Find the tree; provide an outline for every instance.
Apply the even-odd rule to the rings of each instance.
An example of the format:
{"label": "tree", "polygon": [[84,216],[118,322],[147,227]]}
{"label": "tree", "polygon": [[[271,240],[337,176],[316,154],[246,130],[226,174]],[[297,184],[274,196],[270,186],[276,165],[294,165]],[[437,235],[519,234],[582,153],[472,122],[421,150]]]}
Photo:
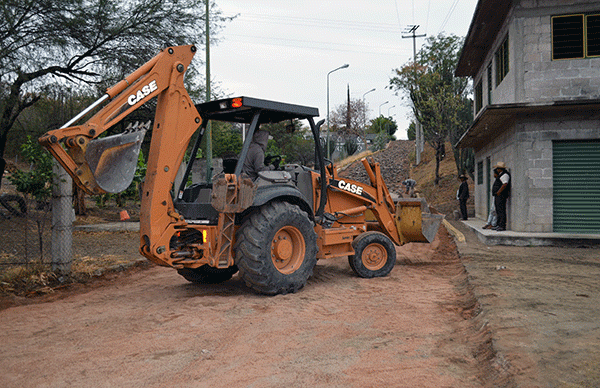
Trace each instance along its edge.
{"label": "tree", "polygon": [[416,123],[413,121],[411,121],[407,130],[407,138],[412,141],[416,140]]}
{"label": "tree", "polygon": [[[121,2],[104,0],[5,0],[0,3],[0,158],[3,157],[8,134],[17,119],[26,108],[35,104],[50,90],[63,88],[70,84],[80,87],[87,85],[110,86],[151,58],[165,45],[177,45],[195,43],[202,44],[205,21],[205,0],[130,0]],[[226,20],[213,3],[211,14],[211,34],[217,32]],[[59,123],[51,123],[55,128]]]}
{"label": "tree", "polygon": [[[21,145],[21,151],[27,161],[32,166],[30,171],[17,170],[11,174],[9,178],[10,182],[15,186],[16,190],[24,194],[27,204],[32,198],[39,204],[44,213],[49,210],[47,204],[52,194],[52,190],[53,170],[52,172],[53,159],[51,155],[29,136],[25,140]],[[37,225],[39,254],[40,262],[43,260],[43,235],[46,218],[44,214],[40,215],[32,216]]]}
{"label": "tree", "polygon": [[[242,147],[242,138],[241,131],[229,123],[214,121],[211,123],[212,127],[212,138],[213,156],[220,157],[228,153],[240,154]],[[200,148],[205,150],[205,147]]]}
{"label": "tree", "polygon": [[462,120],[466,119],[461,113],[464,107],[468,92],[468,79],[453,76],[459,57],[463,39],[453,35],[445,36],[441,34],[436,37],[429,37],[417,55],[414,63],[408,63],[400,69],[395,70],[396,75],[390,81],[391,88],[398,92],[403,92],[410,98],[415,116],[422,125],[424,138],[436,151],[436,165],[435,184],[439,184],[439,165],[444,155],[445,145],[451,131],[468,127]]}
{"label": "tree", "polygon": [[315,147],[312,134],[309,130],[301,127],[301,123],[297,120],[293,120],[292,124],[295,128],[292,132],[288,127],[290,122],[281,122],[273,124],[266,124],[261,126],[261,128],[268,131],[272,138],[268,144],[267,153],[273,155],[280,155],[285,161],[285,163],[298,163],[304,165],[308,165],[314,162],[315,156]]}
{"label": "tree", "polygon": [[390,138],[393,137],[398,128],[396,122],[390,117],[385,117],[382,115],[370,121],[370,125],[367,131],[367,133],[379,134],[381,132],[385,132]]}
{"label": "tree", "polygon": [[330,117],[331,126],[332,130],[346,134],[350,134],[360,136],[362,136],[365,129],[365,119],[367,112],[366,104],[360,99],[350,99],[348,105],[348,102],[341,104],[331,112]]}
{"label": "tree", "polygon": [[464,98],[462,107],[459,108],[458,115],[459,120],[457,120],[456,125],[450,128],[449,139],[452,145],[458,175],[465,174],[469,174],[473,180],[474,176],[474,170],[475,166],[474,155],[474,150],[471,148],[456,148],[456,145],[463,135],[468,129],[473,120],[472,100]]}

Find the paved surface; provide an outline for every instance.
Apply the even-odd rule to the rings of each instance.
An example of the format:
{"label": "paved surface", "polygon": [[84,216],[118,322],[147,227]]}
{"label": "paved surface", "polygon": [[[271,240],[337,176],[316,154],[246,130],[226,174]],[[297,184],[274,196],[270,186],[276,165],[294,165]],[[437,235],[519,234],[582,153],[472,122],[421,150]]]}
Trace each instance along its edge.
{"label": "paved surface", "polygon": [[478,219],[472,218],[467,221],[460,221],[465,225],[475,232],[480,241],[488,245],[537,246],[595,246],[600,244],[600,234],[591,234],[587,235],[581,234],[553,233],[540,233],[518,232],[508,230],[500,232],[486,229],[482,229],[486,221]]}

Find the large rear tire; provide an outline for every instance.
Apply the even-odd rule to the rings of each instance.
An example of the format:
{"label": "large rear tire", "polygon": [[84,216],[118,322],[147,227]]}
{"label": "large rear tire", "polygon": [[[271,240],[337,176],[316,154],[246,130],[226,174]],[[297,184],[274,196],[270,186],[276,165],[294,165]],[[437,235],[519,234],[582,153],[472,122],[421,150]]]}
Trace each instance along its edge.
{"label": "large rear tire", "polygon": [[298,206],[282,202],[274,202],[263,206],[249,217],[238,230],[236,236],[236,263],[239,268],[241,277],[249,287],[260,293],[270,295],[292,293],[301,289],[312,274],[316,261],[317,246],[316,235],[313,225],[306,212],[302,211]]}
{"label": "large rear tire", "polygon": [[348,257],[349,265],[359,276],[364,278],[381,277],[387,276],[394,267],[396,259],[396,253],[395,246],[391,239],[382,233],[373,231],[363,233],[356,237],[353,243],[355,254]]}
{"label": "large rear tire", "polygon": [[208,265],[204,265],[194,269],[187,268],[179,269],[176,272],[190,282],[204,284],[215,284],[224,282],[230,279],[238,270],[237,266],[221,269],[212,267]]}

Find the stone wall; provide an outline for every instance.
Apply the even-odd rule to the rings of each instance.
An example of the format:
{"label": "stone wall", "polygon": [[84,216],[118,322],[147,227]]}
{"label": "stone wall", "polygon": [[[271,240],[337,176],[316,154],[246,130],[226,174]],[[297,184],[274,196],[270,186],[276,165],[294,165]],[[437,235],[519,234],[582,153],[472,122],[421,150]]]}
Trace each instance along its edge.
{"label": "stone wall", "polygon": [[[564,14],[600,12],[599,2],[592,0],[581,0],[571,1],[566,6],[563,0],[517,0],[503,27],[499,31],[494,41],[489,43],[489,50],[482,67],[474,78],[474,84],[482,81],[484,106],[490,103],[489,97],[487,68],[491,65],[493,82],[491,93],[491,103],[496,104],[542,102],[550,102],[560,100],[600,99],[600,58],[592,58],[552,61],[552,42],[551,17]],[[495,53],[508,33],[509,39],[509,72],[499,85],[495,84],[496,65],[494,59]]]}
{"label": "stone wall", "polygon": [[[528,232],[553,232],[553,141],[566,140],[600,139],[600,120],[596,118],[577,117],[552,119],[532,118],[518,122],[476,154],[476,163],[483,160],[484,170],[486,158],[490,158],[492,166],[499,161],[505,161],[512,177],[512,190],[507,209],[508,217],[508,228],[515,231]],[[476,186],[475,198],[476,218],[487,219],[487,202],[490,194],[486,190],[484,175],[484,184]]]}

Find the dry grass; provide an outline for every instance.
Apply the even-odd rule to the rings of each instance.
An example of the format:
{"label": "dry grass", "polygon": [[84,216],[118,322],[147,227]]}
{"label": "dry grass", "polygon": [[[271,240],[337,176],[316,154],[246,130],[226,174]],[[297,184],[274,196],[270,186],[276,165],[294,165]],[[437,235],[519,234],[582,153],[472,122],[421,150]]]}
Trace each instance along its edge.
{"label": "dry grass", "polygon": [[368,150],[360,153],[356,155],[352,155],[342,160],[335,163],[336,167],[339,169],[343,169],[356,161],[373,154],[373,152]]}
{"label": "dry grass", "polygon": [[[440,180],[437,186],[434,184],[435,178],[435,150],[426,143],[422,156],[422,163],[418,166],[412,166],[411,171],[411,176],[418,182],[416,191],[423,197],[427,199],[428,203],[434,207],[440,212],[448,215],[458,208],[458,203],[456,199],[456,192],[460,184],[458,180],[458,176],[454,157],[450,143],[446,143],[446,148],[447,152],[445,158],[441,161],[439,170]],[[471,194],[474,189],[472,180],[468,181]]]}

